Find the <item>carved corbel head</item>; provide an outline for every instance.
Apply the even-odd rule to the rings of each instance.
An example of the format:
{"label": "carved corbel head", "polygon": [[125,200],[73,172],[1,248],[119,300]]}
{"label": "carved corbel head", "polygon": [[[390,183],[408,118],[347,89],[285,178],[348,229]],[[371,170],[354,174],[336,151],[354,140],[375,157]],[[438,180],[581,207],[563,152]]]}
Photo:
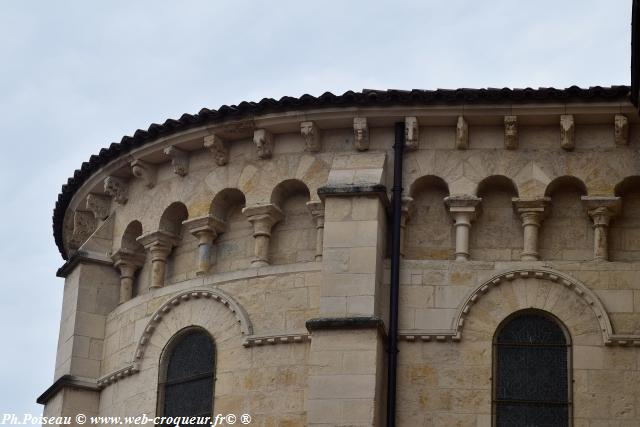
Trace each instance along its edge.
{"label": "carved corbel head", "polygon": [[111,199],[108,197],[93,193],[91,193],[87,196],[86,203],[86,209],[92,212],[95,218],[99,220],[104,220],[108,217],[110,213]]}
{"label": "carved corbel head", "polygon": [[77,249],[92,235],[96,228],[96,220],[93,213],[89,211],[85,211],[75,210],[73,218],[73,231],[69,243],[69,248],[73,250]]}
{"label": "carved corbel head", "polygon": [[229,161],[229,150],[227,142],[215,134],[212,134],[204,137],[204,147],[210,150],[214,157],[215,161],[218,166],[222,166],[226,165]]}
{"label": "carved corbel head", "polygon": [[117,203],[123,205],[127,202],[128,198],[128,183],[122,178],[117,177],[113,176],[107,176],[104,181],[104,191],[107,195],[112,197]]}
{"label": "carved corbel head", "polygon": [[512,150],[518,148],[518,131],[517,116],[512,115],[504,116],[504,144],[506,149]]}
{"label": "carved corbel head", "polygon": [[254,133],[253,139],[256,146],[258,158],[261,159],[267,159],[272,157],[273,151],[273,136],[270,132],[265,129],[256,129]]}
{"label": "carved corbel head", "polygon": [[359,151],[365,151],[369,149],[369,132],[368,125],[366,117],[355,117],[353,123],[355,148]]}
{"label": "carved corbel head", "polygon": [[629,129],[628,118],[623,115],[615,115],[614,124],[614,137],[616,145],[627,145],[629,136]]}
{"label": "carved corbel head", "polygon": [[463,116],[459,116],[457,120],[456,131],[456,149],[464,150],[468,149],[469,145],[469,141],[468,140],[469,136],[468,131],[468,126],[467,122]]}
{"label": "carved corbel head", "polygon": [[405,148],[411,151],[417,149],[419,144],[419,126],[418,121],[416,117],[405,117]]}
{"label": "carved corbel head", "polygon": [[301,134],[305,142],[305,151],[313,152],[317,152],[321,150],[320,130],[314,122],[310,121],[301,122]]}
{"label": "carved corbel head", "polygon": [[169,146],[164,149],[164,153],[170,157],[173,169],[175,174],[182,176],[186,176],[188,172],[189,166],[189,156],[187,152],[180,149],[174,146]]}
{"label": "carved corbel head", "polygon": [[137,159],[131,162],[132,174],[136,177],[142,179],[146,187],[150,189],[154,187],[156,183],[157,175],[155,166],[141,160]]}
{"label": "carved corbel head", "polygon": [[560,118],[561,143],[561,147],[565,150],[570,151],[575,148],[575,124],[573,115],[561,115]]}

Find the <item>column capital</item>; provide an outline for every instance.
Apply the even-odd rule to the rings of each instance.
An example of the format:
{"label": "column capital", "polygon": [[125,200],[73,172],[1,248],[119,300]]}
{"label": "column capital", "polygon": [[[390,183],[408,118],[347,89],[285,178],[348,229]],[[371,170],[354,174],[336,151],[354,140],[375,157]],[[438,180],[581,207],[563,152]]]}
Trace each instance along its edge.
{"label": "column capital", "polygon": [[469,214],[469,220],[473,220],[480,211],[480,204],[482,199],[474,196],[466,195],[457,195],[453,196],[448,196],[443,199],[448,208],[451,213],[465,213]]}
{"label": "column capital", "polygon": [[124,273],[123,268],[134,267],[134,270],[144,265],[145,259],[145,254],[133,251],[127,249],[121,248],[112,255],[111,258],[114,263],[114,267],[120,269],[121,273]]}
{"label": "column capital", "polygon": [[212,240],[216,238],[220,234],[226,231],[227,227],[226,222],[210,214],[207,215],[186,220],[182,222],[185,227],[191,234],[200,239],[204,235],[211,235]]}
{"label": "column capital", "polygon": [[261,205],[249,206],[242,209],[242,212],[254,226],[254,237],[262,235],[266,236],[270,236],[272,226],[283,219],[284,215],[280,209],[274,204]]}
{"label": "column capital", "polygon": [[583,196],[582,195],[581,199],[589,215],[592,219],[594,223],[594,226],[608,226],[611,218],[615,216],[620,212],[621,206],[621,202],[620,197]]}
{"label": "column capital", "polygon": [[548,214],[551,200],[549,197],[540,197],[538,198],[512,198],[512,201],[515,212],[519,215],[525,226],[529,224],[539,226],[541,222]]}
{"label": "column capital", "polygon": [[401,202],[401,221],[404,223],[412,217],[415,211],[415,206],[413,197],[403,196]]}
{"label": "column capital", "polygon": [[321,201],[310,201],[305,203],[309,211],[313,218],[317,218],[316,219],[320,217],[324,218],[325,212],[325,207],[323,202]]}
{"label": "column capital", "polygon": [[155,256],[154,252],[161,253],[166,252],[165,258],[170,253],[173,247],[178,245],[180,241],[180,237],[174,234],[164,230],[159,230],[154,232],[146,234],[137,238],[137,242],[141,244],[145,249],[149,251]]}

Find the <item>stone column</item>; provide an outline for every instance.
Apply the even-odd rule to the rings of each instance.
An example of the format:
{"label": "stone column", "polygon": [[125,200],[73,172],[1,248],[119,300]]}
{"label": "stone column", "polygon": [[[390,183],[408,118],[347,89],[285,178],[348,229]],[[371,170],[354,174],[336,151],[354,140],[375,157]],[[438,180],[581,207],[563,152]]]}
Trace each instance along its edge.
{"label": "stone column", "polygon": [[198,239],[198,249],[196,259],[196,274],[201,275],[205,274],[209,271],[211,264],[211,250],[213,242],[217,236],[226,230],[226,223],[212,215],[207,215],[184,221],[183,224],[192,235]]}
{"label": "stone column", "polygon": [[400,254],[403,258],[405,255],[405,250],[406,224],[408,220],[412,217],[414,208],[414,202],[413,198],[409,197],[403,197],[402,200],[401,217],[401,221],[400,250]]}
{"label": "stone column", "polygon": [[445,203],[449,208],[449,210],[454,220],[455,228],[455,233],[456,247],[455,251],[456,261],[464,261],[469,260],[469,239],[471,223],[476,217],[479,210],[479,205],[482,199],[474,196],[449,196],[444,199]]}
{"label": "stone column", "polygon": [[272,226],[284,218],[282,211],[275,204],[268,204],[242,208],[242,212],[252,224],[254,228],[253,236],[255,239],[254,254],[254,258],[251,263],[251,267],[260,267],[269,265],[269,246]]}
{"label": "stone column", "polygon": [[144,254],[131,251],[122,248],[112,255],[114,266],[120,271],[120,282],[119,305],[131,299],[133,294],[133,287],[136,271],[144,264],[145,258]]}
{"label": "stone column", "polygon": [[546,216],[550,202],[550,198],[545,197],[541,198],[526,199],[522,198],[513,198],[512,201],[516,212],[520,217],[523,225],[524,241],[521,256],[521,261],[535,261],[539,259],[538,247],[539,235],[539,229],[542,221]]}
{"label": "stone column", "polygon": [[151,281],[149,289],[160,288],[164,286],[165,276],[166,261],[174,246],[179,245],[180,238],[172,233],[162,230],[147,234],[138,238],[137,241],[150,253],[152,265],[151,272]]}
{"label": "stone column", "polygon": [[306,204],[315,222],[316,232],[316,242],[315,261],[322,261],[323,246],[324,224],[324,204],[319,201],[310,201],[306,203]]}
{"label": "stone column", "polygon": [[583,196],[582,200],[586,207],[587,211],[593,222],[594,234],[594,261],[608,261],[608,238],[607,234],[610,221],[612,217],[618,214],[621,205],[619,197],[601,197]]}

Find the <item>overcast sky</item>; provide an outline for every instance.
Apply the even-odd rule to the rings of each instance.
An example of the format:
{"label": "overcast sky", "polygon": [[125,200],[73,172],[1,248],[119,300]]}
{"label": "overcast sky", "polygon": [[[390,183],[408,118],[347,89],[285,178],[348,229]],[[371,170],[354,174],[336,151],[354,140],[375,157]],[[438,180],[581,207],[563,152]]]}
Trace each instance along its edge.
{"label": "overcast sky", "polygon": [[394,1],[275,1],[113,1],[0,1],[0,190],[4,208],[0,223],[0,262],[3,274],[0,307],[0,413],[41,413],[34,399],[52,383],[64,280],[54,277],[62,262],[52,238],[51,213],[61,186],[90,155],[140,128],[197,110],[268,97],[294,96],[370,88],[423,89],[473,87],[606,86],[629,83],[631,0],[495,1],[450,0]]}

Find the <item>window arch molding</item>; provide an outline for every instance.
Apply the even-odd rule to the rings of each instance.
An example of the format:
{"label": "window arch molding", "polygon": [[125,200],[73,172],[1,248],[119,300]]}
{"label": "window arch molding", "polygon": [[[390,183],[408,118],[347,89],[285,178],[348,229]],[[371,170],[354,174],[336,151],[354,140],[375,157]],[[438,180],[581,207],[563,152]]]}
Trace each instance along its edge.
{"label": "window arch molding", "polygon": [[158,373],[157,404],[156,412],[157,416],[212,416],[214,403],[217,357],[215,340],[205,328],[198,326],[189,326],[180,330],[171,337],[162,351],[160,357]]}
{"label": "window arch molding", "polygon": [[572,339],[568,329],[561,320],[548,311],[532,308],[527,308],[512,313],[500,322],[494,333],[492,344],[492,426],[504,426],[537,425],[572,426],[572,383]]}

